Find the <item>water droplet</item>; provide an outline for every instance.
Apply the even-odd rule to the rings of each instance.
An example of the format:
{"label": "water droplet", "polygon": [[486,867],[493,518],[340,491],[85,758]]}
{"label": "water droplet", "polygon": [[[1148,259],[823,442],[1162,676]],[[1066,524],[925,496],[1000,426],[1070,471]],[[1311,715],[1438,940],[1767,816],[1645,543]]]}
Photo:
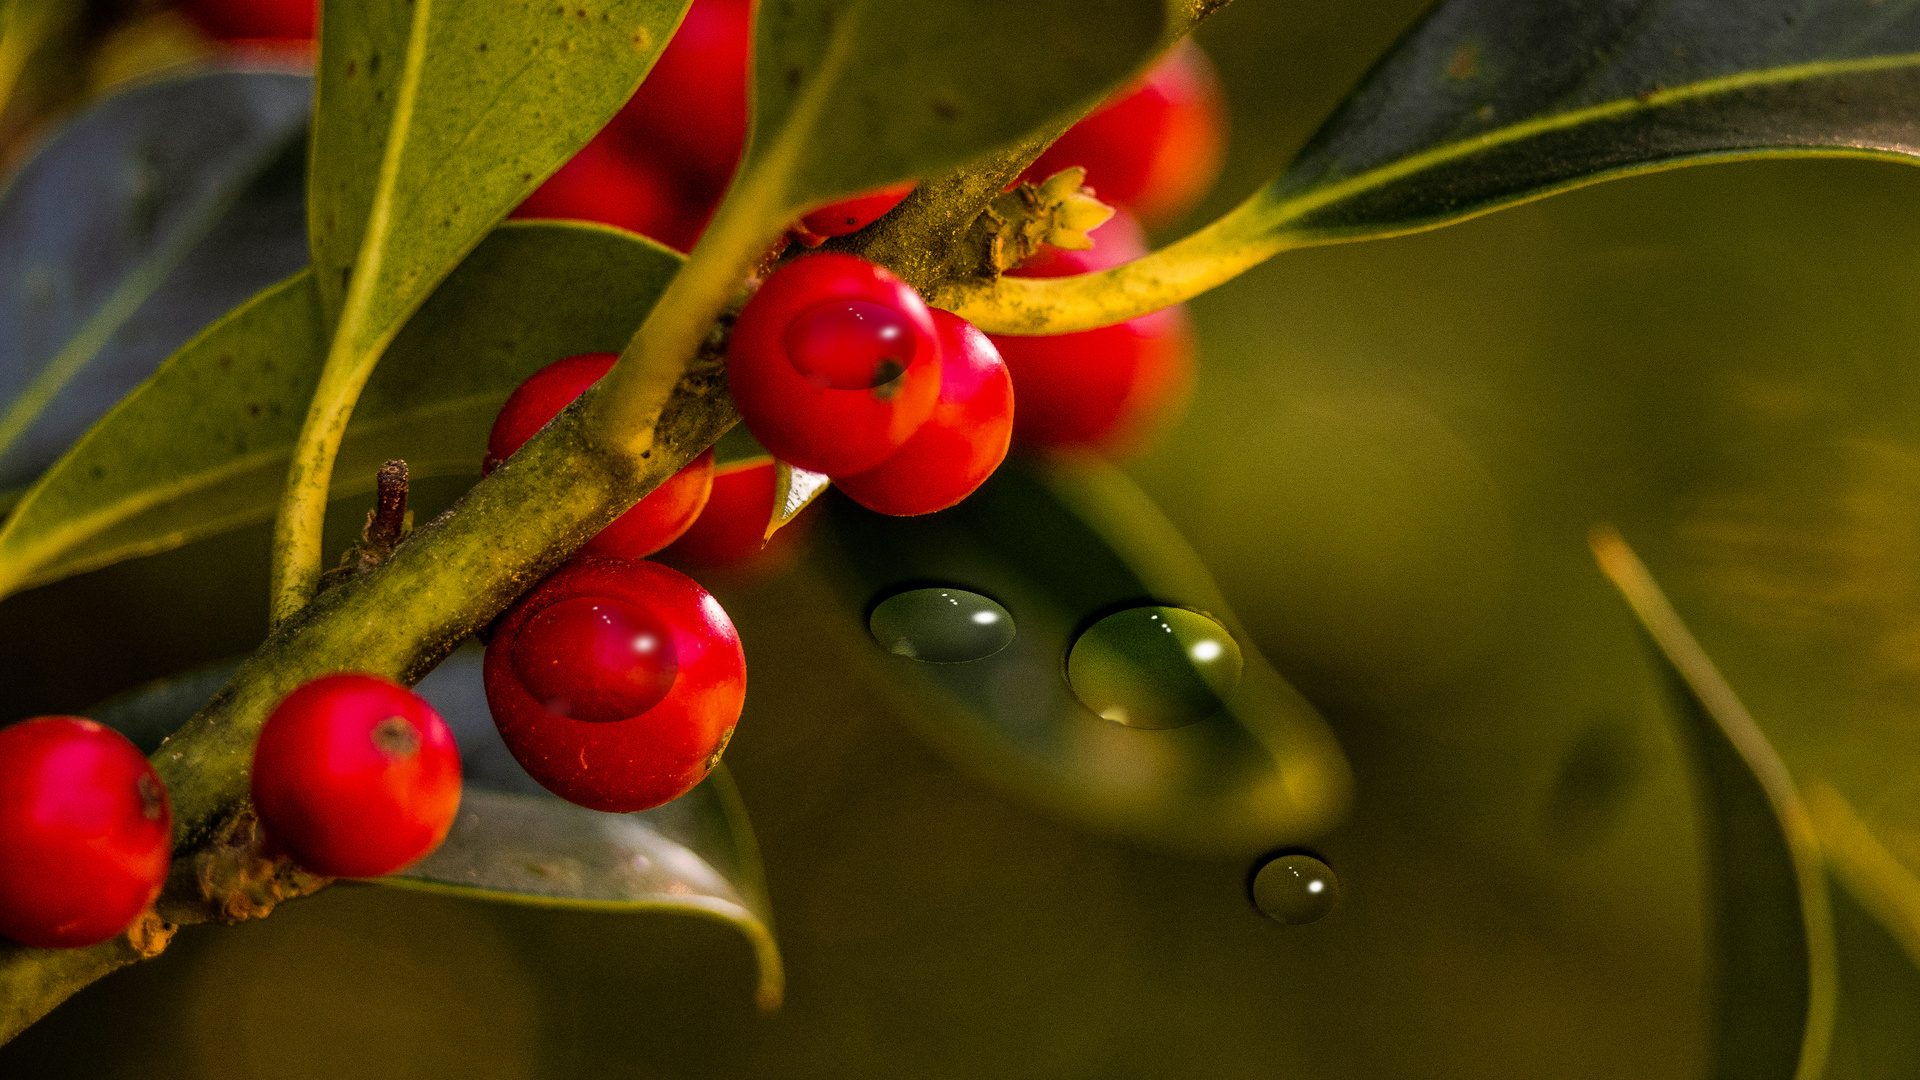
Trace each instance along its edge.
{"label": "water droplet", "polygon": [[1296,853],[1276,857],[1260,866],[1252,881],[1251,893],[1254,904],[1267,917],[1286,925],[1297,925],[1317,921],[1329,913],[1338,902],[1339,892],[1338,880],[1329,866],[1314,856]]}
{"label": "water droplet", "polygon": [[924,588],[901,592],[882,601],[874,608],[868,624],[876,642],[893,654],[931,663],[959,663],[981,659],[999,652],[1014,640],[1015,628],[1011,614],[994,600],[979,594],[955,588]]}
{"label": "water droplet", "polygon": [[1075,694],[1090,710],[1104,718],[1137,729],[1168,729],[1192,724],[1216,712],[1238,684],[1243,664],[1241,650],[1229,632],[1212,618],[1184,608],[1145,606],[1120,611],[1094,623],[1072,644],[1067,663],[1068,680]]}

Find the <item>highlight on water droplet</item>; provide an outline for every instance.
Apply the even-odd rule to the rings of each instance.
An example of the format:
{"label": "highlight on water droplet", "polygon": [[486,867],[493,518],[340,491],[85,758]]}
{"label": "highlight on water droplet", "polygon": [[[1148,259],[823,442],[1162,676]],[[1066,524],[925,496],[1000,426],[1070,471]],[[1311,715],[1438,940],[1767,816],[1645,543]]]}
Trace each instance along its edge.
{"label": "highlight on water droplet", "polygon": [[870,631],[881,647],[896,655],[931,663],[961,663],[981,659],[999,652],[1014,640],[1016,630],[1012,615],[1000,604],[984,595],[957,588],[931,587],[906,590],[887,597],[875,606],[869,618]]}
{"label": "highlight on water droplet", "polygon": [[1218,711],[1239,682],[1243,666],[1241,649],[1226,628],[1207,615],[1179,607],[1146,605],[1109,614],[1085,630],[1070,647],[1067,662],[1067,679],[1077,698],[1098,716],[1137,729],[1171,729],[1195,723]]}
{"label": "highlight on water droplet", "polygon": [[1327,915],[1339,901],[1339,883],[1332,870],[1326,863],[1311,855],[1297,852],[1273,857],[1260,864],[1252,876],[1249,892],[1254,905],[1263,915],[1285,925],[1298,925],[1316,921]]}

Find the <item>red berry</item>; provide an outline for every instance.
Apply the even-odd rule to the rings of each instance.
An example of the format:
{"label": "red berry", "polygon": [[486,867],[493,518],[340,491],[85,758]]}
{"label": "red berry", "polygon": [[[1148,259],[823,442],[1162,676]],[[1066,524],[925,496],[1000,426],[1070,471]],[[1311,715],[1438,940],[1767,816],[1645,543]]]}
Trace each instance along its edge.
{"label": "red berry", "polygon": [[678,667],[671,634],[653,611],[614,599],[582,596],[552,604],[530,618],[510,656],[513,670],[532,697],[556,715],[596,723],[614,722],[643,713],[664,699],[675,683]]}
{"label": "red berry", "polygon": [[[619,558],[641,558],[672,543],[691,526],[707,502],[713,479],[713,456],[710,449],[695,458],[577,550],[578,554]],[[545,367],[521,384],[505,402],[490,435],[482,474],[490,473],[541,428],[611,368],[618,354],[593,353],[568,357]]]}
{"label": "red berry", "polygon": [[628,156],[670,167],[692,185],[724,187],[740,159],[746,136],[748,65],[751,36],[749,0],[694,0],[677,31],[632,98],[607,128]]}
{"label": "red berry", "polygon": [[[1183,399],[1192,371],[1191,330],[1183,308],[1176,306],[1111,327],[1055,336],[991,335],[1006,363],[1019,404],[1014,423],[1014,440],[1022,444],[1062,448],[1089,448],[1116,454],[1126,451]],[[1094,248],[1088,252],[1047,249],[1012,272],[1015,276],[1054,277],[1107,269],[1143,256],[1147,250],[1138,225],[1122,212],[1093,232]]]}
{"label": "red berry", "polygon": [[171,815],[167,793],[149,761],[125,736],[90,720],[64,716],[35,718],[0,730],[0,934],[26,945],[45,948],[71,948],[95,944],[118,934],[156,898],[168,873],[171,849]]}
{"label": "red berry", "polygon": [[917,181],[908,181],[825,207],[805,216],[795,232],[806,246],[813,248],[828,238],[850,234],[870,224],[893,209],[915,188]]}
{"label": "red berry", "polygon": [[250,40],[311,40],[315,35],[317,0],[183,0],[179,9],[210,36],[223,41]]}
{"label": "red berry", "polygon": [[1193,207],[1217,178],[1225,154],[1225,106],[1218,80],[1204,52],[1184,39],[1138,81],[1122,90],[1063,135],[1022,176],[1036,183],[1068,167],[1083,166],[1088,170],[1086,182],[1103,201],[1129,210],[1153,226],[1171,222]]}
{"label": "red berry", "polygon": [[808,528],[812,518],[803,512],[768,540],[763,537],[771,515],[776,486],[776,465],[770,458],[717,468],[710,500],[690,529],[675,543],[661,552],[659,558],[675,566],[706,574],[766,576],[783,568],[795,554],[795,545]]}
{"label": "red berry", "polygon": [[682,251],[689,251],[705,219],[698,208],[681,191],[674,178],[663,166],[622,156],[604,133],[595,137],[508,216],[518,219],[561,219],[597,222],[640,233]]}
{"label": "red berry", "polygon": [[997,468],[1007,453],[1015,416],[1013,386],[1000,355],[986,335],[960,317],[935,309],[932,314],[941,337],[942,375],[939,400],[931,417],[900,450],[871,470],[835,479],[834,484],[859,504],[882,513],[903,516],[930,513],[955,505],[977,488]]}
{"label": "red berry", "polygon": [[252,800],[270,842],[312,873],[343,877],[372,877],[394,872],[428,853],[445,837],[458,809],[461,792],[461,761],[451,730],[428,703],[404,687],[365,673],[336,673],[310,681],[284,698],[265,722],[255,751],[251,781]]}
{"label": "red berry", "polygon": [[749,430],[772,454],[799,467],[836,476],[859,472],[878,464],[905,443],[932,412],[941,385],[938,335],[928,310],[913,289],[881,267],[848,255],[826,254],[799,258],[773,273],[743,309],[734,328],[729,351],[729,380],[733,397]]}
{"label": "red berry", "polygon": [[692,789],[716,763],[738,719],[744,699],[745,663],[737,634],[720,604],[689,577],[646,561],[589,558],[572,560],[518,601],[500,620],[488,645],[483,669],[488,702],[503,740],[526,771],[555,794],[585,807],[610,812],[631,812],[660,805]]}

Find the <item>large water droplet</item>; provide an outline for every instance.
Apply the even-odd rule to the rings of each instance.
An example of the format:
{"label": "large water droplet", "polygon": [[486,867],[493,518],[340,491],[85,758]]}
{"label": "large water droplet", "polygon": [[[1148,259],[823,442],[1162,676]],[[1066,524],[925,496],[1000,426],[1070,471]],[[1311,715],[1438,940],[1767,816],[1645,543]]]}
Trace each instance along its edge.
{"label": "large water droplet", "polygon": [[1329,866],[1315,857],[1304,854],[1290,854],[1271,859],[1260,867],[1253,878],[1251,892],[1254,905],[1267,917],[1286,925],[1297,925],[1316,921],[1328,914],[1337,903],[1339,894],[1338,880]]}
{"label": "large water droplet", "polygon": [[873,610],[869,622],[871,632],[880,646],[897,655],[930,663],[959,663],[981,659],[999,652],[1015,639],[1015,627],[1011,614],[994,600],[979,594],[955,588],[923,588],[901,592],[882,601]]}
{"label": "large water droplet", "polygon": [[1148,729],[1178,728],[1198,721],[1216,712],[1238,683],[1244,663],[1240,649],[1228,630],[1209,617],[1187,609],[1162,606],[1142,606],[1108,615],[1087,629],[1071,646],[1067,663],[1068,680],[1076,696],[1097,715],[1130,727]]}

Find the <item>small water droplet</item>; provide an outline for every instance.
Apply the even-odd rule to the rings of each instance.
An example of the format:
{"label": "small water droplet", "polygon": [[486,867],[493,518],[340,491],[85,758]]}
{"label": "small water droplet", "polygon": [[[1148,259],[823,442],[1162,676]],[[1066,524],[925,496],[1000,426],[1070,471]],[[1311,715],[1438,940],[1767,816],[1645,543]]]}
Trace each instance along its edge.
{"label": "small water droplet", "polygon": [[1253,877],[1251,893],[1254,904],[1267,917],[1286,925],[1297,925],[1317,921],[1329,913],[1338,902],[1339,886],[1336,876],[1326,863],[1310,855],[1294,853],[1277,857],[1262,864]]}
{"label": "small water droplet", "polygon": [[1182,608],[1146,605],[1108,615],[1091,626],[1072,644],[1067,661],[1068,681],[1077,697],[1095,714],[1130,727],[1146,729],[1178,728],[1201,720],[1217,711],[1238,684],[1243,665],[1241,650],[1229,632],[1211,617]]}
{"label": "small water droplet", "polygon": [[903,591],[880,602],[870,615],[869,626],[876,642],[893,654],[931,663],[959,663],[981,659],[999,652],[1015,639],[1014,618],[1004,607],[986,596],[955,588],[925,588]]}

